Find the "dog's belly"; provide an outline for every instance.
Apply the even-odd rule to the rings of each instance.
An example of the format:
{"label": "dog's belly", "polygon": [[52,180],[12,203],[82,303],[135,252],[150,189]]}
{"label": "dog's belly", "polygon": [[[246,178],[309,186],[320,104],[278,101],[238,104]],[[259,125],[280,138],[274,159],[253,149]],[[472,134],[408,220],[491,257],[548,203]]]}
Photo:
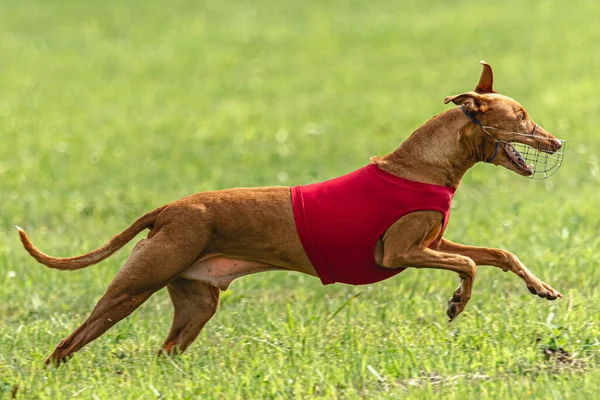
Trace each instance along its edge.
{"label": "dog's belly", "polygon": [[238,259],[234,259],[218,256],[214,256],[197,262],[185,270],[179,276],[185,279],[194,280],[205,282],[222,290],[227,290],[228,286],[236,279],[243,276],[260,272],[275,270],[284,270],[284,268],[278,267],[263,263]]}

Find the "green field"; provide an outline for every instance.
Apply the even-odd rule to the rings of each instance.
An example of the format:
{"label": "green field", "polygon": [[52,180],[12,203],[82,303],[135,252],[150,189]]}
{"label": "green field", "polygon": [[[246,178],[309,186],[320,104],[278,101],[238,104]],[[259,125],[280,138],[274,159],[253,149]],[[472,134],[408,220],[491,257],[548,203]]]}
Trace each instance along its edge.
{"label": "green field", "polygon": [[[597,398],[600,387],[600,197],[600,99],[598,95],[600,60],[600,6],[597,1],[550,2],[384,1],[147,1],[3,0],[0,9],[0,397],[55,399],[88,398],[193,398],[222,399],[307,398],[522,399]],[[443,97],[472,89],[480,76],[480,58],[494,66],[497,90],[519,100],[540,125],[567,142],[564,167],[548,181],[531,181],[501,168],[479,164],[467,174],[456,196],[446,237],[461,243],[501,247],[514,252],[534,273],[563,293],[565,298],[551,303],[531,295],[518,278],[491,267],[480,267],[469,307],[449,326],[444,305],[459,282],[455,273],[412,269],[375,286],[322,286],[317,278],[284,272],[256,275],[236,281],[223,296],[220,310],[187,353],[170,359],[154,357],[170,326],[173,308],[164,290],[60,368],[43,368],[43,361],[56,344],[85,319],[136,241],[103,263],[78,272],[62,273],[39,266],[21,247],[13,225],[23,226],[40,249],[55,256],[76,255],[96,248],[148,210],[193,192],[241,186],[292,185],[324,180],[363,166],[371,155],[389,153],[417,127],[444,109]]]}

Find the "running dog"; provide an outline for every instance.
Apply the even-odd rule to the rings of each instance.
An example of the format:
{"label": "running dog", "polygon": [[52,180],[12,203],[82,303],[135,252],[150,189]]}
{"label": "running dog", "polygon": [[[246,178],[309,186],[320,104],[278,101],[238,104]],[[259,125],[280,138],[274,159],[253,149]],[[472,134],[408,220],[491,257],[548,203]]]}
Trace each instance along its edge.
{"label": "running dog", "polygon": [[[548,300],[563,296],[531,273],[515,255],[500,249],[473,247],[454,243],[441,237],[448,222],[451,201],[466,171],[480,162],[502,166],[526,178],[556,168],[562,160],[562,142],[534,122],[518,102],[494,91],[492,68],[482,60],[483,70],[476,90],[444,98],[446,104],[451,102],[458,106],[436,116],[419,128],[391,154],[372,158],[368,165],[344,176],[320,183],[294,187],[240,188],[194,194],[158,208],[144,215],[102,247],[82,256],[63,258],[50,257],[34,247],[23,230],[17,227],[24,247],[39,263],[60,270],[77,270],[97,263],[112,255],[143,230],[149,229],[148,237],[139,242],[86,321],[59,344],[47,360],[46,364],[64,362],[75,352],[104,333],[146,301],[152,294],[166,286],[174,307],[173,323],[161,350],[168,353],[183,352],[194,340],[217,309],[220,293],[240,276],[272,270],[296,271],[320,278],[323,283],[370,284],[390,277],[407,268],[435,268],[456,272],[461,282],[448,303],[447,314],[451,321],[462,312],[470,299],[478,265],[490,265],[512,272],[522,279],[530,292]],[[518,144],[536,157],[546,157],[543,170],[517,149]]]}

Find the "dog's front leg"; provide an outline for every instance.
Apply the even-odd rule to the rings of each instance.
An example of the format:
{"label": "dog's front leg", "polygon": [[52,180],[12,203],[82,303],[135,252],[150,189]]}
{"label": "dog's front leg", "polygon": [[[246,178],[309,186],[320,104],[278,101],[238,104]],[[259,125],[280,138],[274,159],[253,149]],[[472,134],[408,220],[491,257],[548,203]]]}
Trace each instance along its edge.
{"label": "dog's front leg", "polygon": [[392,247],[388,250],[384,250],[382,266],[386,268],[396,269],[403,267],[443,269],[458,273],[461,280],[460,285],[451,298],[448,303],[447,310],[447,314],[451,321],[463,311],[471,297],[473,284],[476,273],[476,263],[468,257],[456,254],[451,254],[433,250],[423,246],[416,246],[404,251],[393,250],[398,248]]}
{"label": "dog's front leg", "polygon": [[442,238],[435,246],[436,250],[466,256],[472,259],[478,265],[488,265],[498,267],[506,272],[510,271],[522,278],[530,292],[535,295],[550,300],[554,300],[558,297],[564,297],[560,293],[538,278],[521,262],[517,256],[507,251],[500,249],[468,246],[451,242]]}
{"label": "dog's front leg", "polygon": [[461,280],[460,285],[448,303],[447,314],[451,321],[463,311],[471,297],[472,289],[476,273],[476,264],[472,259],[465,255],[446,252],[429,248],[438,236],[442,226],[442,221],[438,212],[432,211],[419,211],[405,215],[394,223],[383,235],[375,252],[375,261],[384,268],[396,269],[404,267],[442,269],[456,272]]}

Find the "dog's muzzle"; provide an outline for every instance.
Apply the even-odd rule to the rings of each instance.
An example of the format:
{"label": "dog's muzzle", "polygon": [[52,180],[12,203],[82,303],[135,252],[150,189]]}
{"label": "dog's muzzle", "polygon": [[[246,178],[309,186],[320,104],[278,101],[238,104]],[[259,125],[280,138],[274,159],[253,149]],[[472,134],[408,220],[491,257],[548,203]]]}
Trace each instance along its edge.
{"label": "dog's muzzle", "polygon": [[484,132],[493,137],[493,135],[487,130],[495,130],[510,134],[516,139],[520,136],[533,139],[538,143],[538,147],[536,148],[521,142],[495,139],[497,143],[501,144],[511,160],[520,168],[529,172],[528,178],[535,179],[546,179],[556,173],[562,164],[564,155],[565,141],[556,139],[549,140],[549,139],[535,134],[537,123],[530,134],[511,132],[489,126],[481,125]]}
{"label": "dog's muzzle", "polygon": [[[463,105],[461,108],[465,115],[473,122],[481,127],[483,131],[495,140],[496,144],[494,154],[490,159],[484,159],[485,163],[490,163],[497,155],[499,145],[502,145],[509,157],[518,167],[530,173],[529,178],[534,179],[546,179],[556,173],[562,164],[566,142],[564,140],[553,139],[549,139],[535,134],[538,126],[536,123],[530,133],[518,133],[484,125],[470,114]],[[495,138],[488,130],[494,130],[512,135],[515,139],[519,137],[525,137],[536,140],[539,147],[535,148],[521,142],[500,140]],[[557,140],[560,143],[553,142],[553,140]]]}
{"label": "dog's muzzle", "polygon": [[515,155],[509,153],[511,160],[519,165],[522,161],[533,173],[529,177],[532,179],[546,179],[556,173],[562,164],[564,155],[564,151],[566,142],[560,139],[561,147],[557,150],[551,149],[550,146],[544,147],[544,145],[537,149],[523,143],[513,142],[508,143],[506,142],[501,142],[503,146],[507,143],[509,148],[515,149]]}

